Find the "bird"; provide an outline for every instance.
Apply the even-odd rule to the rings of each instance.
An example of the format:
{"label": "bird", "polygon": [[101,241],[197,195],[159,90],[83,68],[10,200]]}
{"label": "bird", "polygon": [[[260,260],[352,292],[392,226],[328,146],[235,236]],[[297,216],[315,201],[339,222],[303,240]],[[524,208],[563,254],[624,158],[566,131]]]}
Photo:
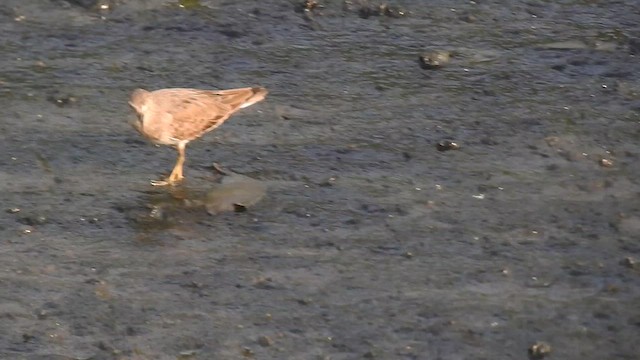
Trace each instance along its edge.
{"label": "bird", "polygon": [[132,124],[141,135],[158,145],[167,145],[175,147],[178,152],[178,157],[175,165],[170,175],[164,180],[155,180],[150,183],[155,186],[176,185],[182,182],[184,178],[183,173],[186,147],[189,142],[217,128],[239,110],[245,108],[263,100],[269,91],[262,87],[247,87],[225,90],[207,90],[187,88],[169,88],[152,91],[141,89],[136,89],[132,92],[129,103],[137,115],[137,119]]}

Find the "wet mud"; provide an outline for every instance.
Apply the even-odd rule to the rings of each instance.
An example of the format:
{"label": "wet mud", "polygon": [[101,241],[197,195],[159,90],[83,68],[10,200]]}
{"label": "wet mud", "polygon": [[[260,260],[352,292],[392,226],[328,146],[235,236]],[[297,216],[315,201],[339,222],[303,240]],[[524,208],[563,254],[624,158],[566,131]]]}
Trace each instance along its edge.
{"label": "wet mud", "polygon": [[[640,215],[638,202],[640,170],[640,14],[636,1],[394,1],[174,1],[78,0],[32,1],[4,0],[0,5],[0,202],[3,208],[0,218],[0,359],[435,359],[594,358],[637,359],[640,330]],[[175,162],[175,150],[146,143],[128,123],[133,115],[126,102],[133,88],[183,87],[222,89],[262,85],[271,91],[266,100],[236,114],[219,129],[188,145],[184,184],[175,188],[152,187],[148,182],[168,173]],[[212,163],[218,163],[232,175],[216,174]]]}

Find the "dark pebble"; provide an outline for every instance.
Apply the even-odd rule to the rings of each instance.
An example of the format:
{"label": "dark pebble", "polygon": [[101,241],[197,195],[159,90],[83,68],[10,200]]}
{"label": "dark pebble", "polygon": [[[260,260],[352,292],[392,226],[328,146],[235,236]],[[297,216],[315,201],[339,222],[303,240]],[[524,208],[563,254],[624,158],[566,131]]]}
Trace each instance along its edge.
{"label": "dark pebble", "polygon": [[330,187],[334,185],[337,179],[337,178],[333,176],[321,181],[318,185],[322,187]]}
{"label": "dark pebble", "polygon": [[69,106],[77,102],[77,98],[76,98],[72,96],[54,96],[52,95],[47,97],[47,101],[53,103],[59,107],[64,107]]}
{"label": "dark pebble", "polygon": [[469,23],[473,23],[477,21],[478,19],[474,15],[466,14],[459,17],[460,20]]}
{"label": "dark pebble", "polygon": [[458,143],[449,140],[444,140],[439,142],[436,144],[436,148],[439,152],[440,151],[458,150],[460,147]]}
{"label": "dark pebble", "polygon": [[259,337],[257,341],[260,346],[264,347],[268,347],[272,345],[273,344],[273,340],[269,337],[264,335]]}
{"label": "dark pebble", "polygon": [[392,18],[399,18],[405,16],[406,12],[402,9],[397,7],[386,4],[375,5],[371,4],[364,4],[358,9],[358,13],[361,18],[366,19],[373,16],[384,16]]}
{"label": "dark pebble", "polygon": [[620,261],[620,264],[631,269],[633,269],[637,267],[638,265],[637,261],[633,258],[631,257],[627,257]]}
{"label": "dark pebble", "polygon": [[538,360],[542,359],[547,356],[551,353],[551,347],[549,344],[542,342],[537,342],[531,346],[528,350],[529,358],[532,360]]}
{"label": "dark pebble", "polygon": [[39,215],[35,215],[33,216],[27,216],[23,217],[18,220],[22,224],[31,226],[47,224],[48,220],[45,216]]}
{"label": "dark pebble", "polygon": [[418,60],[420,66],[424,69],[431,70],[438,69],[449,63],[451,55],[449,51],[431,51],[433,52],[426,53],[420,56]]}

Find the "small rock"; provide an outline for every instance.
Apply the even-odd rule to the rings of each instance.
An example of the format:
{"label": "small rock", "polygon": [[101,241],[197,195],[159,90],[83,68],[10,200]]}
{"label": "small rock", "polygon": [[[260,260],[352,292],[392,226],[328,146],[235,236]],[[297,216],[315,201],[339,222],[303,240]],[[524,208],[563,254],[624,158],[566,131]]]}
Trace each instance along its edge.
{"label": "small rock", "polygon": [[312,303],[312,300],[308,298],[297,299],[297,303],[301,305],[308,305]]}
{"label": "small rock", "polygon": [[24,225],[33,226],[47,224],[48,220],[45,216],[39,215],[35,215],[31,216],[26,216],[19,219],[18,221]]}
{"label": "small rock", "polygon": [[33,228],[28,226],[23,226],[25,227],[21,227],[20,232],[24,234],[31,234],[33,232]]}
{"label": "small rock", "polygon": [[460,147],[458,143],[448,140],[444,140],[439,142],[436,144],[436,150],[441,151],[458,150]]}
{"label": "small rock", "polygon": [[399,18],[406,15],[406,11],[400,8],[394,6],[390,6],[387,4],[383,4],[379,6],[379,11],[381,16],[385,16],[393,18]]}
{"label": "small rock", "polygon": [[477,21],[478,20],[476,16],[470,14],[466,14],[459,17],[460,20],[469,23],[473,23]]}
{"label": "small rock", "polygon": [[[243,204],[242,204],[237,203],[233,204],[233,211],[237,213],[242,213],[247,211],[247,206]],[[213,212],[209,214],[214,214],[214,212]]]}
{"label": "small rock", "polygon": [[548,343],[538,341],[534,344],[528,349],[529,358],[533,360],[538,360],[542,359],[547,356],[551,353],[551,347]]}
{"label": "small rock", "polygon": [[603,167],[613,167],[614,164],[613,161],[608,159],[603,158],[599,160],[599,165]]}
{"label": "small rock", "polygon": [[620,261],[620,264],[626,267],[633,269],[637,267],[638,265],[637,261],[633,258],[631,257],[627,257]]}
{"label": "small rock", "polygon": [[327,178],[319,183],[318,185],[322,187],[330,187],[334,185],[337,179],[336,177],[332,176],[328,178]]}
{"label": "small rock", "polygon": [[179,0],[179,6],[186,9],[193,9],[201,7],[200,0]]}
{"label": "small rock", "polygon": [[37,338],[33,335],[25,333],[23,333],[22,336],[23,342],[26,343],[31,342]]}
{"label": "small rock", "polygon": [[314,10],[318,8],[322,8],[323,6],[316,0],[304,0],[297,5],[295,9],[296,12],[309,12]]}
{"label": "small rock", "polygon": [[449,63],[451,55],[449,51],[443,51],[437,50],[439,51],[434,51],[421,55],[418,60],[421,68],[425,69],[432,70],[440,68]]}
{"label": "small rock", "polygon": [[267,290],[276,288],[275,283],[274,285],[272,279],[273,278],[260,276],[260,277],[255,278],[253,281],[253,286],[260,289],[267,289]]}
{"label": "small rock", "polygon": [[48,101],[53,103],[59,107],[65,107],[73,104],[77,102],[77,98],[73,96],[62,96],[52,95],[47,97]]}
{"label": "small rock", "polygon": [[190,350],[186,350],[180,351],[179,355],[179,359],[188,359],[193,358],[198,354],[199,350],[193,349],[188,349]]}
{"label": "small rock", "polygon": [[241,352],[243,356],[248,358],[252,358],[255,354],[253,350],[247,347],[244,347]]}
{"label": "small rock", "polygon": [[263,335],[263,336],[258,337],[257,341],[260,346],[264,347],[268,347],[272,345],[273,344],[273,340],[270,337],[266,336]]}
{"label": "small rock", "polygon": [[385,4],[376,5],[372,4],[362,4],[358,10],[358,13],[361,18],[366,19],[373,16],[384,16],[394,18],[398,18],[406,15],[406,13],[403,9]]}
{"label": "small rock", "polygon": [[19,212],[22,210],[19,208],[9,208],[11,209],[7,209],[6,212],[10,214],[14,214]]}

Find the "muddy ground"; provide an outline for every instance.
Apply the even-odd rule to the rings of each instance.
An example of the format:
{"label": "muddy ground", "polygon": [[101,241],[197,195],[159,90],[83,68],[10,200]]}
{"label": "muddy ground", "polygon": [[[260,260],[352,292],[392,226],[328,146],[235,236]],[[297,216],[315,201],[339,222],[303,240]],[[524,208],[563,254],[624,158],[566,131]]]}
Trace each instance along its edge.
{"label": "muddy ground", "polygon": [[[385,9],[363,1],[318,0],[317,6],[297,0],[195,1],[94,1],[3,0],[0,6],[0,204],[0,359],[523,359],[538,341],[539,354],[558,359],[638,359],[640,335],[640,166],[640,9],[636,1],[498,1],[398,0]],[[148,182],[170,172],[176,151],[145,142],[128,123],[132,115],[126,100],[135,87],[155,89],[167,87],[230,88],[261,84],[271,90],[267,100],[242,111],[216,131],[187,147],[186,184],[176,189],[151,187]],[[268,186],[264,199],[244,212],[209,215],[201,204],[219,176],[210,169],[213,162]],[[422,69],[418,62],[419,55],[435,50],[451,52],[450,62],[437,69]],[[439,151],[436,145],[448,139],[459,145],[457,150]]]}

